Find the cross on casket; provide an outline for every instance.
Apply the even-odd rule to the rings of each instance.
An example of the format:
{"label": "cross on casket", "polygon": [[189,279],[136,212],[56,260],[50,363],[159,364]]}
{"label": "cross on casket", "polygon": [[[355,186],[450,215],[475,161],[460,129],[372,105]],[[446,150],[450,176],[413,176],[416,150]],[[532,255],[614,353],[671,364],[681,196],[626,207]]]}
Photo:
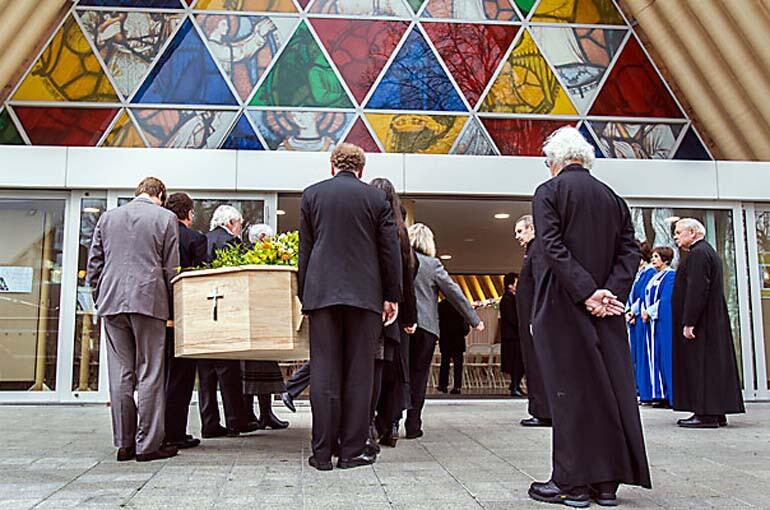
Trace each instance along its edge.
{"label": "cross on casket", "polygon": [[212,321],[218,321],[218,300],[224,298],[224,295],[220,291],[218,287],[215,287],[212,291],[207,297],[207,300],[212,300]]}

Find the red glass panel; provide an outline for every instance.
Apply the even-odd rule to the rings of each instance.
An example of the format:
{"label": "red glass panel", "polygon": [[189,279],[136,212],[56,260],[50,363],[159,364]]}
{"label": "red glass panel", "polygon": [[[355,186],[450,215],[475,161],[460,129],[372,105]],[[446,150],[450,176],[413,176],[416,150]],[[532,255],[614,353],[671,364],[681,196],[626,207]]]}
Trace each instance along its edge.
{"label": "red glass panel", "polygon": [[358,102],[362,102],[379,75],[408,27],[408,22],[354,19],[314,19],[310,21],[327,51]]}
{"label": "red glass panel", "polygon": [[454,23],[432,23],[424,22],[423,26],[459,86],[472,106],[476,104],[488,83],[491,79],[518,31],[518,27],[509,25]]}
{"label": "red glass panel", "polygon": [[298,0],[298,2],[302,8],[303,9],[305,9],[309,3],[309,0]]}
{"label": "red glass panel", "polygon": [[555,130],[566,125],[575,125],[575,121],[557,120],[547,120],[516,118],[482,118],[481,120],[496,144],[502,155],[531,156],[542,156],[542,145],[546,138]]}
{"label": "red glass panel", "polygon": [[77,108],[55,107],[38,107],[16,106],[14,110],[22,124],[33,145],[82,146],[95,146],[119,110],[115,108]]}
{"label": "red glass panel", "polygon": [[359,117],[356,121],[353,127],[347,136],[344,142],[355,144],[362,148],[365,152],[372,153],[377,153],[381,152],[369,131],[363,121]]}
{"label": "red glass panel", "polygon": [[611,71],[591,110],[590,115],[681,118],[683,116],[676,103],[639,44],[633,35],[629,40]]}

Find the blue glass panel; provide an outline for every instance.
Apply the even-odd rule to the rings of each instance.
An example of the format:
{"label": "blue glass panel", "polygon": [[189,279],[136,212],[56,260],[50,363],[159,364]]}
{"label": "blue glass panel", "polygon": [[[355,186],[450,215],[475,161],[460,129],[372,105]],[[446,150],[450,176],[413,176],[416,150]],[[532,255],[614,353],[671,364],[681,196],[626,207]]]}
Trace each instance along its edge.
{"label": "blue glass panel", "polygon": [[595,152],[595,158],[606,158],[596,142],[594,137],[590,132],[586,124],[582,124],[579,129],[579,130],[585,139],[594,146]]}
{"label": "blue glass panel", "polygon": [[257,150],[265,150],[245,115],[241,116],[221,147],[224,149]]}
{"label": "blue glass panel", "polygon": [[78,5],[81,6],[94,6],[117,7],[128,7],[151,8],[169,8],[180,9],[184,7],[179,0],[81,0]]}
{"label": "blue glass panel", "polygon": [[712,159],[708,152],[705,148],[692,127],[690,127],[680,145],[673,159],[682,160],[710,160]]}
{"label": "blue glass panel", "polygon": [[390,67],[389,67],[367,105],[371,109],[442,111],[467,111],[459,95],[419,30],[415,27],[410,34]]}
{"label": "blue glass panel", "polygon": [[137,92],[132,102],[144,104],[183,104],[236,105],[237,101],[230,90],[197,32],[193,27],[191,22],[187,19]]}

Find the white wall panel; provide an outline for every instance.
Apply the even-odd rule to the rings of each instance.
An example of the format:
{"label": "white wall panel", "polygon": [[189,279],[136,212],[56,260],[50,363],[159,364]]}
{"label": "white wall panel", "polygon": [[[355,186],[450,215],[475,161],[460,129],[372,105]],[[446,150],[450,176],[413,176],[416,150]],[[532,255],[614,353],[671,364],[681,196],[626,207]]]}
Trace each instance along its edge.
{"label": "white wall panel", "polygon": [[770,201],[770,162],[753,162],[719,161],[716,163],[719,186],[719,199]]}
{"label": "white wall panel", "polygon": [[609,185],[619,194],[625,198],[665,199],[669,198],[706,199],[718,199],[718,189],[715,163],[711,161],[626,160],[597,159],[593,171],[594,175]]}
{"label": "white wall panel", "polygon": [[65,188],[67,148],[59,147],[0,146],[0,188]]}

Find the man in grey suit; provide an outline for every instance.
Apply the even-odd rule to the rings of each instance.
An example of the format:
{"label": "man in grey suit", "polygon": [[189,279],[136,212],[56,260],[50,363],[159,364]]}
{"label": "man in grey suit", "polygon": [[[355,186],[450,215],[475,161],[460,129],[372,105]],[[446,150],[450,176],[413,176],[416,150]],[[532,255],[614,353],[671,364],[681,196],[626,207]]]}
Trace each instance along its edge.
{"label": "man in grey suit", "polygon": [[[118,449],[117,460],[150,461],[175,456],[177,448],[163,447],[165,398],[164,353],[166,322],[169,318],[171,281],[178,271],[179,261],[177,217],[162,207],[166,191],[164,184],[156,178],[148,177],[139,184],[135,192],[136,198],[124,206],[108,211],[102,215],[96,227],[89,255],[87,281],[93,290],[98,312],[105,324],[114,442]],[[139,394],[134,402],[134,390]]]}

